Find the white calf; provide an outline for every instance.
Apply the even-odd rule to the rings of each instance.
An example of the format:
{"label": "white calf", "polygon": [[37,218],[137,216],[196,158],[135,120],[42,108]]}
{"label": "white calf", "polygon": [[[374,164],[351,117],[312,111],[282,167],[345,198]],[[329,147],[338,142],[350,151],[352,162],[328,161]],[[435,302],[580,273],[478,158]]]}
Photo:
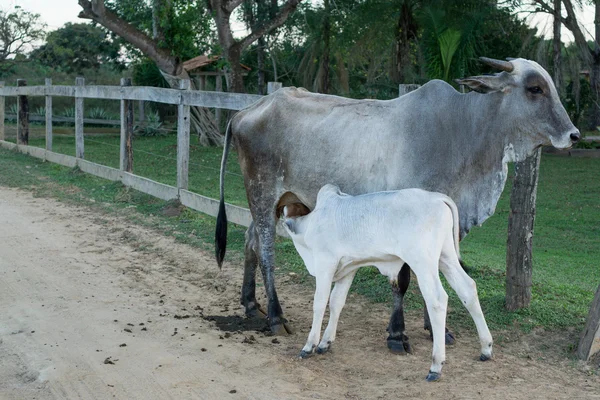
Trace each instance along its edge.
{"label": "white calf", "polygon": [[[340,192],[339,188],[333,185],[325,185],[318,193],[315,209],[307,215],[298,216],[293,205],[284,209],[286,229],[290,235],[310,274],[316,277],[316,290],[314,298],[312,327],[307,341],[300,354],[303,359],[316,349],[318,353],[326,352],[335,339],[338,320],[357,269],[367,265],[374,265],[396,285],[399,269],[407,262],[416,276],[430,316],[433,333],[432,365],[426,380],[431,381],[439,379],[445,358],[445,323],[448,297],[442,286],[439,276],[440,269],[470,313],[476,325],[481,344],[481,361],[489,360],[492,355],[492,339],[479,303],[475,283],[464,271],[459,263],[458,232],[458,213],[455,203],[445,195],[417,189],[409,189],[352,196]],[[330,319],[322,338],[319,343],[322,322],[329,295]],[[332,291],[331,282],[336,282]]]}

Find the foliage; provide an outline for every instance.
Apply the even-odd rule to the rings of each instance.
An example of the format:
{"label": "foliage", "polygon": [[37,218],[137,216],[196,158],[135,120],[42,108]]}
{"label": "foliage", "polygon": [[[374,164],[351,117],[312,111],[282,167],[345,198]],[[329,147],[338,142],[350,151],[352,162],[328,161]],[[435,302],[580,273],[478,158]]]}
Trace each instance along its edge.
{"label": "foliage", "polygon": [[135,135],[144,137],[161,136],[166,135],[166,131],[161,128],[163,124],[160,120],[159,112],[155,111],[154,112],[146,114],[145,120],[142,125],[137,125],[134,129]]}
{"label": "foliage", "polygon": [[0,64],[9,58],[8,57],[23,53],[28,47],[45,36],[45,25],[40,20],[40,15],[24,10],[19,6],[15,6],[12,12],[5,11],[0,8]]}
{"label": "foliage", "polygon": [[[172,55],[184,60],[192,58],[200,54],[210,53],[214,46],[215,31],[211,17],[207,10],[205,1],[199,0],[170,0],[171,7],[158,7],[158,15],[153,19],[152,10],[152,2],[133,0],[111,0],[106,2],[106,6],[110,8],[125,20],[141,31],[152,37],[155,32],[160,32],[160,47],[169,49]],[[130,58],[137,60],[143,59],[139,50],[125,43]],[[153,20],[157,21],[160,26],[153,28]]]}
{"label": "foliage", "polygon": [[89,109],[89,112],[86,108],[86,113],[88,118],[95,119],[110,119],[110,116],[106,110],[102,108],[98,107],[94,107]]}
{"label": "foliage", "polygon": [[31,57],[44,65],[69,73],[73,72],[80,73],[86,69],[97,69],[103,64],[110,65],[117,69],[123,69],[124,65],[120,58],[120,52],[121,46],[120,41],[113,39],[103,28],[85,23],[66,23],[64,26],[48,34],[46,43],[31,53]]}

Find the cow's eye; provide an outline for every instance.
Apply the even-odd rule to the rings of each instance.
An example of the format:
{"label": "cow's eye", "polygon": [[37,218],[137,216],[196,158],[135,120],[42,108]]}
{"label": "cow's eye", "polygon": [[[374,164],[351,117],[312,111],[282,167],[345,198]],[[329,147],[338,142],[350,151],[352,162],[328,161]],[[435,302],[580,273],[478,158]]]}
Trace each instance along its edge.
{"label": "cow's eye", "polygon": [[538,86],[528,87],[528,91],[533,94],[543,94],[543,90]]}

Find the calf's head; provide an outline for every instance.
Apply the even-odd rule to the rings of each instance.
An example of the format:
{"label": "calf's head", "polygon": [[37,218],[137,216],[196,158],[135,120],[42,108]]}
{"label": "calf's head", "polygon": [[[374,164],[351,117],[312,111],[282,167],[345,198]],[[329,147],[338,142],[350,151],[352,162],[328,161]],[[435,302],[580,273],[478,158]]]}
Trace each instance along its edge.
{"label": "calf's head", "polygon": [[570,120],[560,100],[556,89],[551,78],[545,69],[536,62],[519,58],[508,61],[497,60],[481,57],[479,60],[504,72],[493,75],[476,76],[457,80],[458,84],[463,84],[475,91],[482,93],[490,93],[499,92],[503,96],[497,110],[482,110],[498,117],[496,123],[504,125],[502,130],[514,132],[516,140],[526,143],[518,148],[525,150],[525,154],[515,154],[516,161],[520,161],[541,145],[551,145],[560,149],[569,148],[580,139],[580,133]]}

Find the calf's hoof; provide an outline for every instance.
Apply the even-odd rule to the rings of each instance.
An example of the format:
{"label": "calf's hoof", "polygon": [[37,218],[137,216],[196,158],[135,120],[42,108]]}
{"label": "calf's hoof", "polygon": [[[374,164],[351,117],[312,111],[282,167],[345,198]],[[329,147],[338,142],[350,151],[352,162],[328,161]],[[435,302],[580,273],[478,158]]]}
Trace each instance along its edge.
{"label": "calf's hoof", "polygon": [[490,354],[491,355],[486,355],[482,353],[479,358],[480,361],[487,361],[492,359],[492,355]]}
{"label": "calf's hoof", "polygon": [[302,350],[299,354],[299,358],[302,359],[303,359],[307,358],[313,354],[313,350],[309,351]]}
{"label": "calf's hoof", "polygon": [[330,349],[331,345],[331,343],[326,343],[328,344],[322,347],[321,346],[317,347],[316,352],[319,354],[323,354],[327,353]]}
{"label": "calf's hoof", "polygon": [[429,382],[434,382],[440,380],[441,376],[441,371],[440,373],[436,372],[429,371],[428,376],[427,374],[426,381]]}
{"label": "calf's hoof", "polygon": [[390,352],[396,354],[400,355],[404,355],[408,353],[412,353],[412,350],[410,345],[407,340],[409,339],[407,338],[404,340],[388,339],[387,342],[387,346]]}

